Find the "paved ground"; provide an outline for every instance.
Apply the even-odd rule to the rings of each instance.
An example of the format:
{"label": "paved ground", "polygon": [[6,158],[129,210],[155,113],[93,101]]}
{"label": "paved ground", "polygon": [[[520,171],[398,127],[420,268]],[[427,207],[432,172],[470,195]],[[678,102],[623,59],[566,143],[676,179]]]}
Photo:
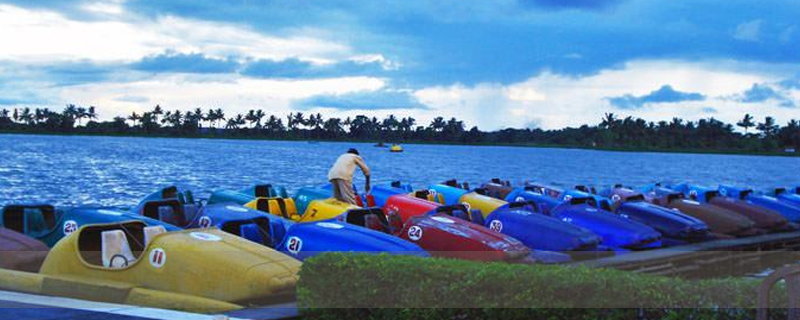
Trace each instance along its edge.
{"label": "paved ground", "polygon": [[0,291],[0,320],[13,319],[54,320],[72,320],[117,319],[124,320],[147,319],[184,319],[188,320],[253,319],[280,319],[297,317],[297,310],[295,304],[287,304],[235,311],[224,315],[206,315],[159,309],[137,307],[126,305],[92,302],[67,298],[44,296],[4,291]]}

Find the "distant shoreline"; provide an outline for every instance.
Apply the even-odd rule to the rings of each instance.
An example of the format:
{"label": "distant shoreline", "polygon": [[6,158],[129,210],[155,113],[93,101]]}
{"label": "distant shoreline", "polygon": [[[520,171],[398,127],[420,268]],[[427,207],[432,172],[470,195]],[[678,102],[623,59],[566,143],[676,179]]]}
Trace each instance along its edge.
{"label": "distant shoreline", "polygon": [[[533,148],[575,149],[597,151],[628,152],[659,153],[709,154],[755,156],[794,157],[800,157],[800,152],[778,152],[727,150],[685,149],[634,148],[618,147],[596,147],[572,145],[552,145],[524,143],[466,143],[406,140],[408,141],[395,141],[393,143],[406,144],[432,145],[473,146],[487,146]],[[333,142],[378,143],[378,140],[342,139],[301,139],[246,136],[221,136],[213,134],[183,135],[155,134],[132,134],[128,133],[122,134],[82,132],[25,132],[2,130],[0,134],[34,135],[51,136],[83,136],[116,137],[157,138],[198,139],[233,140],[289,141],[301,142],[306,141]],[[383,141],[388,146],[393,142]]]}

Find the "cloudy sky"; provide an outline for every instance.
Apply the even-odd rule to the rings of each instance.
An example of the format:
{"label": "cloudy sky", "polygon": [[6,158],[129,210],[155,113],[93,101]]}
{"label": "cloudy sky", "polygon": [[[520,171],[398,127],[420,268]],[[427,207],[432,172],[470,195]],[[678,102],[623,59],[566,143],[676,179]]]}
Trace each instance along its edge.
{"label": "cloudy sky", "polygon": [[712,116],[732,123],[748,112],[760,118],[769,114],[784,122],[800,114],[800,2],[779,0],[519,0],[355,1],[255,0],[229,1],[207,0],[0,0],[0,108],[48,106],[59,109],[66,103],[97,106],[101,119],[148,110],[157,103],[168,109],[224,108],[229,115],[256,107],[280,116],[292,111],[315,112],[342,117],[358,114],[412,116],[426,124],[435,115],[455,116],[481,128],[525,127],[558,128],[598,122],[605,111],[657,120],[677,117],[694,120]]}

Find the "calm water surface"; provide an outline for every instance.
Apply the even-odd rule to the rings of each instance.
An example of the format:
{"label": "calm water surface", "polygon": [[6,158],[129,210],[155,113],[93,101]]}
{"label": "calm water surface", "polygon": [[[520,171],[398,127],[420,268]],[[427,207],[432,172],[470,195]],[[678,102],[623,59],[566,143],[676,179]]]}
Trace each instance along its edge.
{"label": "calm water surface", "polygon": [[800,158],[750,156],[614,152],[566,149],[462,146],[406,145],[404,153],[394,154],[370,144],[189,139],[66,136],[0,135],[0,205],[21,202],[41,202],[59,205],[87,205],[132,206],[141,198],[161,187],[173,184],[205,194],[217,188],[237,189],[258,183],[269,183],[286,186],[291,190],[325,182],[328,168],[339,154],[351,147],[357,147],[373,171],[373,178],[379,184],[401,179],[419,186],[454,178],[476,184],[494,177],[500,177],[518,183],[528,180],[567,186],[579,184],[607,185],[617,183],[639,186],[658,181],[688,181],[709,185],[724,183],[752,186],[759,189],[800,184]]}

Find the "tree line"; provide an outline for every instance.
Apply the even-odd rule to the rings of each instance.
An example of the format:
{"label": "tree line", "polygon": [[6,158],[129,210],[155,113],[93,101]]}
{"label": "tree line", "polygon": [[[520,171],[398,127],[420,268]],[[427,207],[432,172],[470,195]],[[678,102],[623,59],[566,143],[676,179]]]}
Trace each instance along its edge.
{"label": "tree line", "polygon": [[380,142],[424,142],[474,144],[515,144],[647,150],[688,150],[750,152],[775,152],[800,148],[800,122],[792,120],[782,126],[768,116],[759,121],[749,114],[733,125],[713,118],[688,121],[679,118],[655,122],[629,116],[622,118],[607,112],[598,124],[554,130],[530,129],[504,129],[490,132],[482,131],[474,126],[468,129],[463,121],[453,118],[436,117],[429,124],[422,124],[412,117],[397,118],[393,114],[381,119],[364,115],[344,118],[331,117],[325,118],[320,114],[306,114],[302,112],[292,112],[284,116],[269,114],[260,109],[254,109],[242,114],[227,116],[222,108],[196,109],[188,111],[174,110],[168,111],[157,105],[151,110],[140,113],[134,112],[126,117],[116,117],[109,121],[99,121],[95,106],[84,107],[68,104],[60,113],[46,108],[18,108],[0,110],[0,128],[3,132],[44,133],[68,133],[205,137],[240,137],[274,139],[375,141]]}

